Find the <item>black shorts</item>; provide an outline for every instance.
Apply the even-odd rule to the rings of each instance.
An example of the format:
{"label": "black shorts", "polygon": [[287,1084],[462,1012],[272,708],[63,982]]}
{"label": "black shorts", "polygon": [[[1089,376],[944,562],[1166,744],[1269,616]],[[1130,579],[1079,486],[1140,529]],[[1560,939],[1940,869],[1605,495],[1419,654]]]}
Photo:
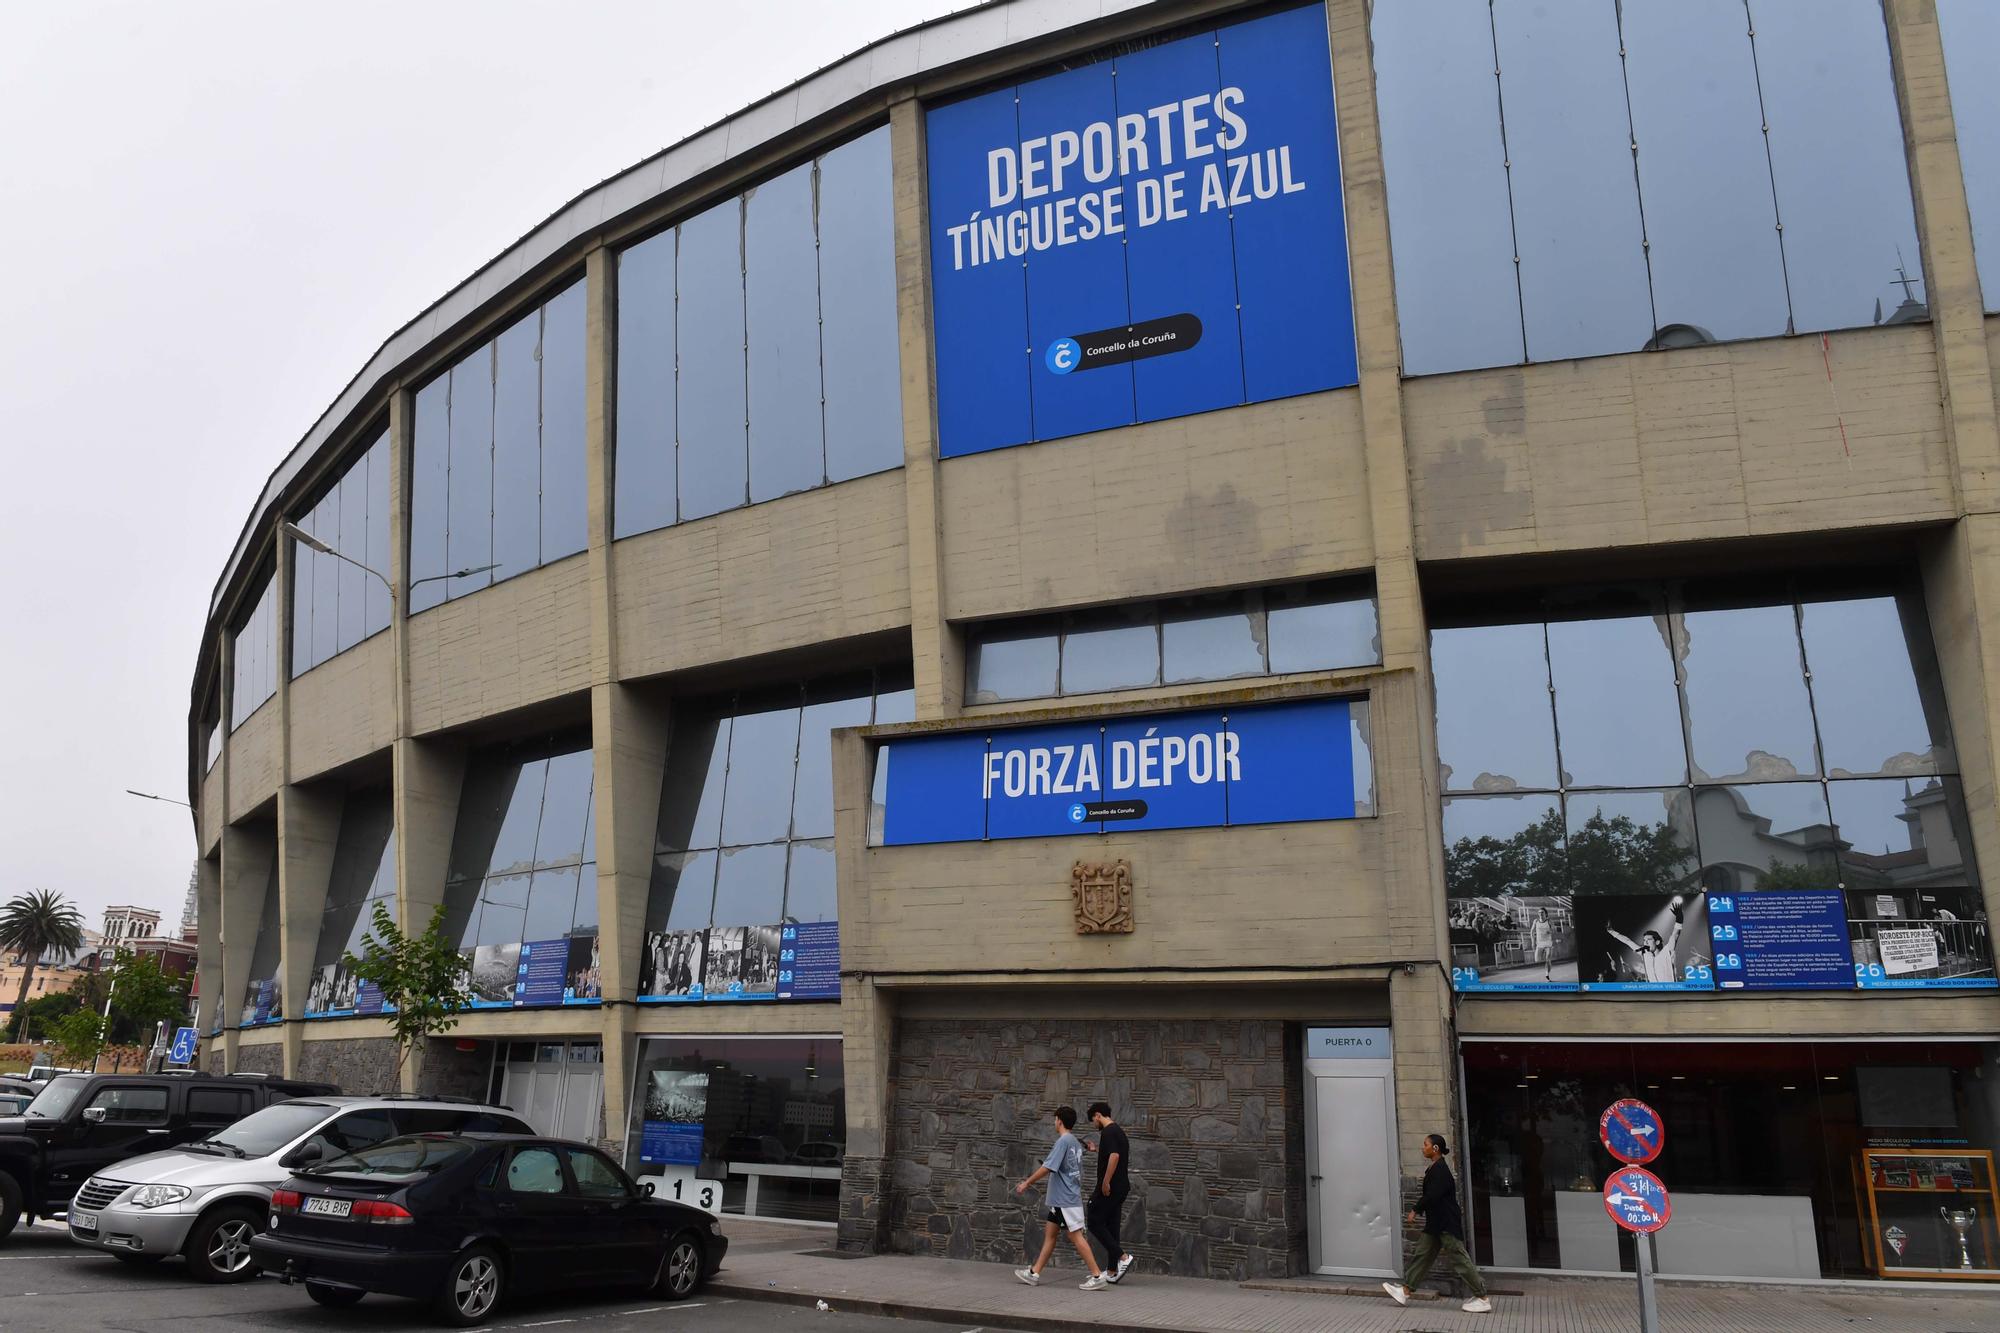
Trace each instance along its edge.
{"label": "black shorts", "polygon": [[1085,1231],[1084,1210],[1079,1207],[1069,1207],[1059,1208],[1052,1206],[1046,1210],[1045,1220],[1065,1231]]}

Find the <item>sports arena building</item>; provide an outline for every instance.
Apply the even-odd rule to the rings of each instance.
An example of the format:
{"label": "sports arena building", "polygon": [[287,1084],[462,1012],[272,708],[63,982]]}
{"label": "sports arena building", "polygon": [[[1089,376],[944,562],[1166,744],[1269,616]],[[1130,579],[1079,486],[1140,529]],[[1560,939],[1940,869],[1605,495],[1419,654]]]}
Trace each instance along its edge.
{"label": "sports arena building", "polygon": [[407,1077],[429,1089],[500,1095],[550,1129],[612,1142],[634,1171],[711,1208],[834,1225],[841,1247],[1013,1259],[1035,1219],[1007,1189],[1038,1158],[1053,1105],[1108,1099],[1135,1141],[1129,1233],[1146,1269],[1217,1276],[1390,1272],[1424,1131],[1455,1139],[1477,1255],[1496,1268],[1617,1272],[1633,1251],[1603,1213],[1599,1110],[1627,1094],[1660,1110],[1675,1213],[1659,1261],[1675,1275],[1965,1280],[2000,1276],[1993,1154],[2000,1141],[2000,1001],[1982,867],[2000,867],[2000,93],[1988,69],[2000,18],[1983,0],[1329,0],[1322,6],[998,0],[878,42],[586,192],[392,336],[273,472],[217,583],[189,697],[206,1061],[375,1089],[398,1078],[382,1002],[342,964],[380,903],[417,931],[437,912],[469,968],[473,1005]]}

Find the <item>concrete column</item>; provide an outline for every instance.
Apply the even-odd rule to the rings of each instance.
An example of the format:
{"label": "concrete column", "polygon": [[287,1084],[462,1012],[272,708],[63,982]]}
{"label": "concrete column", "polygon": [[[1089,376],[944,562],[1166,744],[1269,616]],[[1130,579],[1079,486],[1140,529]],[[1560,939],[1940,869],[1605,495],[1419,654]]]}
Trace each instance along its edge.
{"label": "concrete column", "polygon": [[[451,742],[425,741],[405,736],[394,741],[393,753],[397,878],[397,914],[405,931],[420,932],[427,928],[434,910],[443,902],[446,872],[465,773],[465,753]],[[418,1073],[414,1059],[403,1066],[402,1084],[404,1091],[416,1092]]]}
{"label": "concrete column", "polygon": [[[220,1026],[225,1009],[220,1002],[223,974],[220,944],[221,910],[221,860],[219,855],[201,859],[197,868],[197,913],[198,935],[201,943],[197,961],[198,1002],[196,1028],[203,1042],[209,1042],[209,1034]],[[205,1061],[197,1061],[197,1067],[206,1069]]]}
{"label": "concrete column", "polygon": [[287,784],[278,790],[277,848],[280,896],[281,974],[286,1000],[284,1031],[284,1068],[288,1077],[296,1072],[304,1038],[304,1001],[310,985],[344,805],[344,792],[326,785],[298,786]]}
{"label": "concrete column", "polygon": [[616,625],[611,538],[615,458],[616,314],[615,256],[600,246],[586,256],[585,420],[587,537],[592,625],[592,681],[601,682],[616,679]]}
{"label": "concrete column", "polygon": [[[236,1068],[239,1024],[243,995],[255,949],[276,850],[275,833],[268,824],[225,825],[221,842],[219,907],[221,967],[220,993],[215,997],[224,1026],[227,1068]],[[284,1000],[287,1014],[291,1010],[291,998],[288,993]]]}
{"label": "concrete column", "polygon": [[924,187],[924,121],[919,102],[905,99],[890,109],[907,524],[916,714],[921,719],[956,716],[962,709],[964,672],[961,637],[946,620],[940,482],[936,445],[927,205]]}
{"label": "concrete column", "polygon": [[604,996],[608,1004],[630,1004],[636,997],[640,948],[648,902],[656,832],[671,723],[671,708],[665,698],[616,683],[595,686],[592,693],[595,779],[594,817],[597,837],[599,913]]}
{"label": "concrete column", "polygon": [[396,738],[411,735],[409,658],[407,629],[408,585],[408,544],[414,420],[414,395],[409,389],[399,387],[389,397],[390,512],[393,516],[389,577],[392,592],[391,643]]}
{"label": "concrete column", "polygon": [[892,1164],[889,1159],[889,1119],[894,1057],[892,999],[869,978],[843,976],[841,1009],[842,1047],[846,1105],[846,1141],[836,1246],[843,1251],[876,1252],[884,1248],[889,1228],[887,1213]]}
{"label": "concrete column", "polygon": [[[1400,1170],[1405,1211],[1421,1194],[1421,1176],[1426,1166],[1420,1147],[1426,1133],[1442,1133],[1452,1145],[1465,1139],[1458,1115],[1457,1061],[1451,1017],[1452,995],[1444,970],[1434,967],[1415,966],[1393,973],[1389,981],[1397,1115],[1395,1151]],[[1405,1248],[1415,1240],[1415,1230],[1405,1230]]]}

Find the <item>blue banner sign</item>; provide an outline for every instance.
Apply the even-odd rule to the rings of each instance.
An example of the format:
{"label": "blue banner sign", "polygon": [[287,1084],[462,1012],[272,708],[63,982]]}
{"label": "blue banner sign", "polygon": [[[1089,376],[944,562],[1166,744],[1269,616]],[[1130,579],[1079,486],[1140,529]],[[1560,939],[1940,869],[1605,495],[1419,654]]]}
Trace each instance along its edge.
{"label": "blue banner sign", "polygon": [[1845,910],[1841,894],[1834,891],[1756,891],[1733,894],[1711,893],[1707,899],[1717,988],[1726,990],[1851,989],[1855,986]]}
{"label": "blue banner sign", "polygon": [[950,457],[1350,385],[1357,377],[1334,93],[1324,10],[1317,4],[1220,27],[931,109],[926,118],[940,456]]}
{"label": "blue banner sign", "polygon": [[839,999],[840,991],[838,925],[832,921],[786,924],[782,927],[778,985],[778,999]]}
{"label": "blue banner sign", "polygon": [[1001,730],[987,735],[956,734],[894,741],[880,747],[876,758],[883,810],[882,844],[904,845],[1121,831],[1347,819],[1355,815],[1355,780],[1349,703],[1344,700],[1310,700],[1221,711],[1207,710]]}

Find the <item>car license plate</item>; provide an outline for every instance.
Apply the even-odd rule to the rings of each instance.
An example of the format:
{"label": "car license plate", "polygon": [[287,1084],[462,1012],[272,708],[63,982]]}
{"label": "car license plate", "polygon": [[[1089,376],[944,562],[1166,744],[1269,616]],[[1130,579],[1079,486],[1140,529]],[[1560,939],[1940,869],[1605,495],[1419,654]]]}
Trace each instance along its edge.
{"label": "car license plate", "polygon": [[94,1232],[98,1231],[98,1220],[95,1215],[71,1211],[69,1215],[69,1220],[72,1230]]}
{"label": "car license plate", "polygon": [[347,1217],[351,1214],[352,1200],[317,1197],[309,1197],[303,1201],[302,1212],[306,1214],[339,1217]]}

